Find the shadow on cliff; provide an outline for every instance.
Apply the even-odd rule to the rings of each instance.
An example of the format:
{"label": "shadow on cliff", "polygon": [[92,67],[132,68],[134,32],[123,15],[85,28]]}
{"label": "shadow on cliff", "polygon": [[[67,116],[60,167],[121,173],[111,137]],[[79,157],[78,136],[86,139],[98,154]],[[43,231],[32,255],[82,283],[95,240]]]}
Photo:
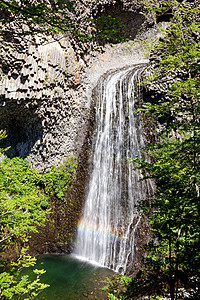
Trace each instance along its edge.
{"label": "shadow on cliff", "polygon": [[4,148],[10,146],[10,149],[5,154],[10,158],[15,156],[19,156],[25,158],[31,154],[31,150],[36,143],[39,145],[41,144],[43,130],[42,132],[42,125],[41,121],[37,115],[31,110],[24,108],[18,109],[20,108],[14,105],[7,109],[1,108],[0,119],[0,129],[6,130],[7,135],[6,139],[0,141],[0,147]]}
{"label": "shadow on cliff", "polygon": [[[106,29],[106,34],[109,29],[109,26],[111,26],[109,34],[111,34],[112,29],[116,30],[114,35],[114,39],[112,38],[108,41],[112,43],[117,43],[122,42],[128,40],[133,40],[141,29],[143,24],[145,20],[145,16],[141,14],[141,8],[136,8],[136,4],[134,8],[127,8],[122,1],[118,0],[112,4],[108,4],[103,6],[100,4],[98,5],[97,12],[98,13],[94,12],[94,17],[101,20],[100,27],[100,29]],[[119,23],[116,29],[113,24],[107,24],[109,21],[109,17],[113,18],[113,22],[118,19]],[[103,39],[99,39],[98,41],[101,45],[107,42]],[[102,23],[102,17],[105,18],[105,24]],[[97,32],[98,35],[98,29]]]}

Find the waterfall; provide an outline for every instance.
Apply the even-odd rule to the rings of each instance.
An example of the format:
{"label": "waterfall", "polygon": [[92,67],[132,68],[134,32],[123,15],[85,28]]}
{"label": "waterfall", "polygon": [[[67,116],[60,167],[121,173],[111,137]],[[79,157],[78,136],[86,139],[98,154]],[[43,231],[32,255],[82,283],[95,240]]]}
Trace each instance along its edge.
{"label": "waterfall", "polygon": [[145,182],[138,181],[141,177],[139,171],[134,169],[130,159],[141,154],[142,149],[144,145],[141,123],[138,116],[133,112],[136,104],[140,99],[140,81],[141,73],[145,70],[145,65],[136,65],[136,66],[112,72],[107,75],[106,78],[102,78],[97,88],[98,94],[96,106],[96,127],[93,139],[93,164],[90,176],[88,191],[85,203],[83,214],[78,227],[77,239],[75,249],[76,254],[126,275],[128,265],[134,261],[135,249],[135,234],[141,217],[138,215],[135,207],[137,202],[145,197],[146,186]]}

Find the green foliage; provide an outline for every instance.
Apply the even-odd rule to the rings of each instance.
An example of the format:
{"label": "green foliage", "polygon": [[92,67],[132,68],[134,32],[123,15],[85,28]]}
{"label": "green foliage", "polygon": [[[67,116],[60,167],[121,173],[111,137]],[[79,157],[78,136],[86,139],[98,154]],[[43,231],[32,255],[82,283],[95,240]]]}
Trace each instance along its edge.
{"label": "green foliage", "polygon": [[118,298],[114,296],[114,295],[109,293],[108,295],[108,299],[113,300],[117,300]]}
{"label": "green foliage", "polygon": [[[120,30],[122,25],[119,17],[103,16],[90,19],[82,17],[81,26],[77,20],[77,14],[76,9],[79,4],[78,1],[71,0],[65,1],[60,0],[42,1],[42,2],[31,0],[8,0],[0,0],[0,20],[2,24],[5,24],[13,20],[13,16],[21,22],[28,25],[29,29],[28,34],[30,31],[43,32],[59,32],[61,33],[70,32],[73,37],[83,42],[87,42],[91,40],[101,41],[107,41],[115,43],[124,42],[126,39],[120,36]],[[91,27],[92,29],[88,31],[84,28]]]}
{"label": "green foliage", "polygon": [[[0,204],[1,216],[1,228],[5,228],[1,233],[1,239],[5,239],[7,245],[14,244],[16,240],[22,239],[26,239],[28,233],[36,231],[36,226],[44,224],[45,216],[45,212],[40,209],[40,203],[43,198],[48,199],[46,195],[40,194],[39,188],[34,180],[37,179],[37,172],[29,168],[28,161],[20,158],[15,158],[11,159],[5,158],[0,166],[0,194],[1,200]],[[5,242],[4,244],[3,249],[5,246]]]}
{"label": "green foliage", "polygon": [[[30,26],[35,25],[40,25],[41,29],[45,31],[63,32],[67,30],[73,30],[74,26],[72,19],[68,16],[73,12],[75,3],[73,0],[64,2],[60,0],[47,2],[46,1],[40,2],[35,1],[31,0],[32,1],[23,0],[19,1],[15,0],[8,1],[0,0],[0,12],[2,12],[2,16],[6,15],[10,16],[15,15],[16,18],[20,18],[21,22],[24,22]],[[4,23],[8,22],[8,18],[1,18],[1,22]]]}
{"label": "green foliage", "polygon": [[72,157],[68,159],[63,163],[64,164],[57,167],[53,166],[47,173],[41,175],[40,178],[40,184],[44,189],[45,193],[49,195],[51,195],[55,194],[57,198],[64,200],[64,192],[66,192],[71,187],[70,183],[71,183],[73,178],[74,172],[77,166],[76,157]]}
{"label": "green foliage", "polygon": [[[48,200],[50,196],[54,194],[62,199],[64,198],[64,192],[71,183],[73,176],[73,172],[76,166],[75,158],[68,159],[65,164],[57,168],[53,167],[50,171],[44,174],[40,174],[29,167],[28,160],[17,157],[11,159],[5,158],[0,165],[0,256],[0,299],[11,299],[20,297],[22,294],[25,299],[32,299],[45,288],[49,286],[40,282],[40,276],[46,271],[42,270],[32,270],[35,274],[35,279],[30,278],[21,274],[20,271],[25,268],[35,265],[36,259],[28,254],[28,249],[27,244],[33,232],[37,232],[39,226],[43,226],[48,212]],[[6,138],[6,133],[1,131],[0,138]]]}
{"label": "green foliage", "polygon": [[[16,271],[17,269],[20,270],[21,264],[23,268],[26,267],[30,267],[34,265],[35,263],[35,259],[27,255],[22,258],[25,262],[25,266],[23,263],[23,266],[21,260],[17,263],[15,263],[15,272],[11,273],[12,272],[6,272],[0,273],[1,295],[1,299],[21,299],[22,294],[23,295],[23,299],[32,299],[36,297],[40,292],[49,286],[48,284],[44,284],[40,282],[40,276],[45,273],[45,270],[41,269],[42,270],[34,269],[33,271],[34,277],[35,278],[30,280],[28,275],[22,275],[21,276],[20,271]],[[13,264],[10,265],[13,266]]]}
{"label": "green foliage", "polygon": [[179,285],[189,290],[193,293],[199,293],[200,257],[198,249],[200,244],[199,201],[199,188],[200,172],[196,167],[199,163],[200,144],[198,134],[198,143],[194,144],[194,136],[188,136],[181,140],[163,137],[162,141],[149,146],[147,151],[154,159],[155,163],[149,163],[140,159],[134,159],[146,178],[152,178],[157,183],[157,189],[150,203],[148,202],[142,204],[144,212],[148,215],[151,228],[155,239],[153,243],[150,243],[146,249],[149,253],[145,258],[145,265],[151,267],[151,278],[153,272],[157,282],[152,281],[148,288],[154,289],[154,293],[160,295],[166,290],[170,289],[171,298],[177,297]]}
{"label": "green foliage", "polygon": [[[29,276],[21,276],[19,271],[23,268],[35,265],[34,264],[36,259],[27,254],[28,248],[26,245],[30,237],[31,232],[37,232],[37,226],[43,226],[45,219],[45,213],[40,206],[41,199],[48,197],[40,193],[39,187],[37,185],[37,172],[29,168],[27,160],[16,158],[10,159],[6,158],[0,165],[0,250],[1,259],[0,264],[0,295],[1,299],[12,299],[21,295],[26,295],[30,300],[41,291],[48,286],[40,282],[40,277],[44,271],[42,270],[38,272],[35,281],[29,280]],[[0,138],[5,138],[6,136],[5,132],[0,132]],[[9,258],[10,255],[12,259]]]}
{"label": "green foliage", "polygon": [[[151,4],[150,10],[154,10],[158,16],[172,11],[173,15],[166,33],[154,51],[159,54],[155,64],[156,76],[151,77],[151,81],[155,83],[159,81],[167,86],[168,94],[156,101],[151,100],[143,105],[141,109],[147,119],[153,120],[155,128],[155,140],[146,147],[146,152],[151,158],[151,162],[138,158],[134,159],[135,167],[140,169],[144,179],[151,178],[156,184],[156,190],[147,200],[140,203],[139,207],[142,211],[148,217],[153,237],[152,241],[144,248],[147,254],[144,258],[143,267],[126,287],[119,299],[132,299],[142,296],[157,297],[165,297],[169,295],[171,299],[182,299],[181,288],[187,291],[190,299],[200,299],[200,293],[200,219],[199,215],[200,209],[200,194],[199,190],[200,176],[200,76],[199,68],[200,54],[200,35],[199,14],[200,10],[199,1],[149,1],[147,5]],[[174,78],[174,82],[169,84],[169,77]],[[158,123],[162,117],[162,124]]]}
{"label": "green foliage", "polygon": [[108,285],[102,289],[108,291],[108,299],[114,300],[117,299],[128,299],[127,289],[129,285],[132,281],[132,279],[126,276],[123,276],[119,274],[115,274],[111,277],[108,277],[105,281]]}
{"label": "green foliage", "polygon": [[[0,140],[6,138],[7,136],[6,131],[4,130],[0,130]],[[8,148],[0,148],[0,156],[6,151],[11,147],[6,147]]]}
{"label": "green foliage", "polygon": [[43,209],[47,209],[48,205],[48,201],[44,200],[42,200],[40,204],[40,207]]}
{"label": "green foliage", "polygon": [[103,41],[108,41],[114,43],[119,43],[127,41],[128,39],[120,35],[120,30],[123,26],[121,22],[120,17],[115,17],[117,18],[111,17],[110,15],[108,16],[101,16],[94,19],[90,19],[90,20],[93,24],[94,29],[93,29],[91,33],[93,38]]}

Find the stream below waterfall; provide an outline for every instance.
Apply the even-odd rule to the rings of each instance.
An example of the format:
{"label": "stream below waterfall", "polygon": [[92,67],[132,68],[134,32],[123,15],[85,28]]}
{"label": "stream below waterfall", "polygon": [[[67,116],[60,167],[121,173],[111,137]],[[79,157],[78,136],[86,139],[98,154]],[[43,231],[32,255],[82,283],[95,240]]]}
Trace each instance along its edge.
{"label": "stream below waterfall", "polygon": [[[37,263],[33,268],[41,269],[45,268],[46,273],[41,276],[41,282],[46,283],[50,285],[50,287],[45,289],[42,293],[37,296],[36,299],[41,300],[73,300],[96,299],[101,300],[106,299],[106,292],[101,289],[106,285],[103,281],[108,277],[113,275],[112,271],[106,268],[103,268],[97,265],[93,265],[85,261],[78,259],[72,255],[52,255],[48,254],[40,257],[37,261]],[[26,270],[25,274],[29,274],[30,270]]]}

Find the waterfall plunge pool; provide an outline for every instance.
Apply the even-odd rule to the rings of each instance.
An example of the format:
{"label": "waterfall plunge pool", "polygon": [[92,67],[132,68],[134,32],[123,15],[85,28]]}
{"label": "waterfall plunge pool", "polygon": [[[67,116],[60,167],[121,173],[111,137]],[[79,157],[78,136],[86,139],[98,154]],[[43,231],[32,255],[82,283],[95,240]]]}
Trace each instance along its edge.
{"label": "waterfall plunge pool", "polygon": [[40,294],[35,298],[42,300],[73,300],[96,299],[101,300],[106,299],[106,292],[101,289],[106,285],[103,281],[108,277],[113,275],[115,273],[111,270],[97,265],[92,264],[75,257],[76,256],[71,255],[49,255],[43,255],[37,259],[37,263],[33,268],[41,269],[45,269],[46,273],[41,276],[41,282],[50,284],[50,287],[46,289]]}

